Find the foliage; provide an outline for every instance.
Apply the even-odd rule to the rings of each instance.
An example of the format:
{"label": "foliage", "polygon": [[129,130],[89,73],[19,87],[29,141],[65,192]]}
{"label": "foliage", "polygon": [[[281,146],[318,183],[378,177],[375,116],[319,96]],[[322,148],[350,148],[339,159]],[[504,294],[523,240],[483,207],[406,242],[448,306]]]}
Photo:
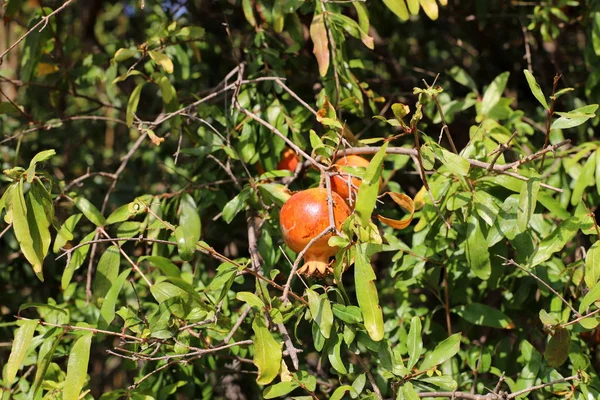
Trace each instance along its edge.
{"label": "foliage", "polygon": [[[430,0],[334,1],[273,0],[205,1],[3,1],[4,23],[0,72],[0,154],[3,172],[0,189],[0,346],[2,399],[307,398],[414,399],[427,396],[487,399],[489,387],[504,398],[599,398],[597,350],[600,318],[600,233],[594,213],[600,201],[600,146],[594,137],[599,99],[600,4],[592,0],[516,4],[498,1],[451,2]],[[302,279],[293,274],[301,261],[283,242],[277,215],[292,191],[330,185],[335,157],[345,153],[372,155],[368,168],[344,168],[341,173],[362,178],[353,212],[329,243],[338,248],[331,277]],[[295,150],[303,164],[295,171],[275,170],[286,147]]]}

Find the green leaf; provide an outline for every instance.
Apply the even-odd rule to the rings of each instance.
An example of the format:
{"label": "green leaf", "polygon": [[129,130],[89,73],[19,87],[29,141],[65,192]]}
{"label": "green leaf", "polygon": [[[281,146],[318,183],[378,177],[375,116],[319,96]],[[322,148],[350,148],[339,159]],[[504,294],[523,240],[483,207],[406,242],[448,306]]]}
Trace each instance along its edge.
{"label": "green leaf", "polygon": [[290,381],[286,382],[281,382],[274,385],[268,387],[264,390],[263,395],[264,399],[271,399],[285,396],[286,395],[294,390],[300,386],[298,382],[294,381]]}
{"label": "green leaf", "polygon": [[447,338],[436,346],[436,348],[430,353],[426,355],[423,361],[419,367],[419,371],[425,371],[430,369],[437,365],[442,363],[451,358],[459,351],[460,347],[461,334],[457,333]]}
{"label": "green leaf", "polygon": [[455,81],[464,86],[471,89],[476,92],[477,90],[477,86],[475,82],[471,76],[463,69],[458,66],[454,66],[447,72]]}
{"label": "green leaf", "polygon": [[[43,262],[49,250],[51,239],[49,228],[54,217],[54,207],[50,194],[39,180],[35,180],[32,184],[26,199],[27,211],[27,220],[32,238],[35,252]],[[41,267],[39,273],[42,274]]]}
{"label": "green leaf", "polygon": [[466,176],[469,172],[470,168],[470,164],[468,160],[441,147],[441,154],[436,154],[440,160],[448,169],[452,173],[461,176]]}
{"label": "green leaf", "polygon": [[51,150],[46,150],[38,153],[33,157],[26,172],[27,178],[27,182],[30,183],[32,182],[34,177],[37,163],[43,162],[53,157],[56,153],[54,149],[49,149]]}
{"label": "green leaf", "polygon": [[[75,270],[76,270],[82,265],[86,258],[89,250],[90,244],[79,247],[75,250],[74,250],[68,263],[63,273],[61,280],[61,286],[63,290],[66,290],[71,280]],[[93,240],[95,236],[96,232],[92,230],[87,236],[82,239],[81,243],[85,243]]]}
{"label": "green leaf", "polygon": [[48,332],[45,336],[46,338],[40,347],[38,354],[38,358],[35,377],[30,391],[31,395],[30,398],[34,399],[42,384],[43,380],[50,365],[55,352],[60,342],[62,335],[58,336],[53,341],[51,337],[48,337]]}
{"label": "green leaf", "polygon": [[50,29],[41,30],[32,28],[41,21],[41,17],[36,17],[31,19],[27,29],[31,29],[31,31],[26,37],[24,41],[23,50],[21,58],[20,79],[24,82],[31,82],[34,76],[34,73],[37,69],[44,48],[47,41],[51,36]]}
{"label": "green leaf", "polygon": [[566,113],[556,112],[556,114],[562,116],[554,121],[551,126],[551,130],[558,129],[566,129],[575,127],[580,125],[586,122],[590,119],[595,117],[595,113],[599,106],[598,104],[592,104],[571,111]]}
{"label": "green leaf", "polygon": [[559,327],[555,331],[547,345],[544,353],[544,357],[550,367],[555,368],[559,367],[567,360],[569,352],[570,340],[569,332],[564,328]]}
{"label": "green leaf", "polygon": [[187,193],[182,196],[180,205],[181,209],[179,220],[179,225],[175,232],[180,257],[185,261],[189,261],[192,259],[196,249],[196,242],[200,240],[201,232],[201,221],[194,201],[190,194]]}
{"label": "green leaf", "polygon": [[67,242],[73,239],[73,233],[77,224],[81,218],[82,214],[78,213],[77,214],[71,215],[63,224],[58,232],[54,242],[53,249],[53,253],[59,253],[60,249],[64,247]]}
{"label": "green leaf", "polygon": [[250,305],[251,306],[256,307],[260,310],[265,308],[265,306],[263,302],[258,296],[253,293],[249,292],[238,292],[236,295],[236,299],[237,299],[246,303]]}
{"label": "green leaf", "polygon": [[343,341],[343,335],[340,333],[336,334],[329,341],[327,349],[327,353],[328,359],[332,367],[339,373],[343,375],[349,374],[342,360],[341,353],[341,348]]}
{"label": "green leaf", "polygon": [[109,215],[105,222],[105,227],[116,223],[127,221],[131,217],[135,215],[135,214],[131,212],[129,204],[125,204],[114,211]]}
{"label": "green leaf", "polygon": [[270,200],[278,206],[281,207],[291,197],[291,193],[289,189],[285,186],[281,184],[271,183],[262,183],[257,186],[261,195]]}
{"label": "green leaf", "polygon": [[578,217],[572,217],[562,222],[549,236],[548,236],[540,242],[536,251],[533,255],[529,263],[529,268],[534,267],[547,260],[555,253],[561,250],[575,235],[579,229],[580,221]]}
{"label": "green leaf", "polygon": [[63,396],[63,400],[78,400],[85,383],[89,361],[91,343],[93,336],[93,332],[86,332],[84,335],[77,339],[73,346],[69,355],[67,366],[67,372],[64,383]]}
{"label": "green leaf", "polygon": [[120,259],[120,252],[118,247],[113,245],[106,249],[106,250],[102,255],[98,263],[92,289],[93,287],[93,293],[96,298],[104,298],[113,285],[119,274]]}
{"label": "green leaf", "polygon": [[104,329],[108,328],[115,317],[115,310],[116,304],[119,294],[126,279],[129,275],[132,269],[127,269],[120,274],[114,281],[103,301],[98,322],[98,326],[100,329]]}
{"label": "green leaf", "polygon": [[539,84],[538,84],[536,80],[529,70],[523,70],[524,73],[529,86],[531,91],[534,96],[545,109],[549,110],[548,104]]}
{"label": "green leaf", "polygon": [[345,306],[338,303],[334,303],[332,310],[335,317],[349,324],[353,324],[362,322],[363,320],[361,312],[359,307],[353,306]]}
{"label": "green leaf", "polygon": [[383,0],[384,4],[397,16],[403,21],[407,21],[409,18],[409,13],[406,5],[404,0]]}
{"label": "green leaf", "polygon": [[538,193],[540,186],[540,179],[536,177],[530,177],[528,181],[523,185],[519,197],[519,204],[517,210],[517,226],[520,232],[525,232],[533,215],[536,206]]}
{"label": "green leaf", "polygon": [[333,314],[330,303],[328,299],[321,296],[313,290],[307,288],[306,291],[308,298],[309,308],[314,322],[318,325],[322,335],[326,338],[329,338],[333,322]]}
{"label": "green leaf", "polygon": [[482,280],[486,280],[490,277],[491,271],[490,254],[487,246],[485,245],[486,239],[481,229],[478,217],[475,212],[470,214],[468,221],[466,247],[466,253],[468,264],[475,275]]}
{"label": "green leaf", "polygon": [[397,399],[406,400],[419,400],[419,397],[411,382],[406,382],[402,387],[401,385],[398,395]]}
{"label": "green leaf", "polygon": [[501,311],[484,304],[476,303],[471,303],[465,306],[460,306],[453,311],[469,322],[476,325],[485,326],[501,329],[513,329],[515,326],[511,319],[502,312]]}
{"label": "green leaf", "polygon": [[33,214],[33,210],[30,217],[28,211],[23,192],[23,180],[21,179],[17,184],[12,194],[12,203],[11,212],[12,210],[13,227],[16,238],[24,255],[28,262],[32,265],[33,269],[40,280],[43,281],[43,274],[42,270],[43,256],[40,254],[41,246],[39,235],[36,239],[33,236],[28,221],[32,220]]}
{"label": "green leaf", "polygon": [[154,62],[161,66],[165,72],[169,74],[173,73],[174,67],[172,60],[165,54],[157,51],[148,51],[148,53]]}
{"label": "green leaf", "polygon": [[130,96],[127,104],[126,117],[126,123],[128,127],[132,128],[134,118],[134,114],[136,113],[139,102],[142,89],[146,82],[142,82],[135,87]]}
{"label": "green leaf", "polygon": [[113,57],[113,60],[120,62],[124,61],[136,55],[139,51],[125,48],[119,48],[115,53]]}
{"label": "green leaf", "polygon": [[352,398],[357,398],[359,393],[355,390],[355,388],[349,385],[343,385],[338,387],[337,387],[335,391],[334,391],[329,399],[332,400],[341,400],[344,398],[344,394],[347,392],[351,393]]}
{"label": "green leaf", "polygon": [[591,289],[588,292],[584,297],[581,302],[578,310],[580,314],[585,313],[588,307],[600,299],[600,282],[598,282],[592,287],[590,286]]}
{"label": "green leaf", "polygon": [[83,197],[77,197],[75,200],[75,204],[78,209],[85,215],[87,219],[95,225],[101,227],[105,225],[105,219],[98,209],[93,205],[90,201]]}
{"label": "green leaf", "polygon": [[249,188],[245,188],[241,191],[232,199],[224,206],[222,213],[223,220],[228,224],[234,219],[237,214],[245,208],[247,200],[250,196],[251,192]]}
{"label": "green leaf", "polygon": [[383,314],[379,302],[377,290],[374,282],[376,277],[370,262],[370,255],[367,254],[369,244],[361,244],[356,246],[355,267],[355,276],[356,294],[359,306],[362,312],[364,320],[364,324],[371,339],[375,341],[379,341],[383,338],[384,334]]}
{"label": "green leaf", "polygon": [[231,263],[227,262],[220,265],[217,269],[217,274],[210,283],[207,288],[207,291],[218,291],[219,295],[217,296],[216,301],[217,302],[221,301],[225,296],[229,290],[239,270],[238,267]]}
{"label": "green leaf", "polygon": [[251,0],[242,0],[242,10],[246,19],[250,24],[251,26],[255,27],[256,25],[256,21],[255,17],[253,13],[252,4]]}
{"label": "green leaf", "polygon": [[365,32],[369,32],[369,26],[370,26],[368,13],[367,9],[363,3],[359,2],[352,2],[352,4],[355,8],[358,20],[358,23],[361,29]]}
{"label": "green leaf", "polygon": [[585,260],[585,273],[584,277],[586,285],[590,288],[595,287],[600,280],[600,241],[595,241],[587,252]]}
{"label": "green leaf", "polygon": [[361,183],[358,190],[356,205],[355,210],[360,219],[363,226],[368,226],[372,214],[375,207],[379,190],[379,179],[381,175],[383,164],[383,160],[385,156],[388,143],[386,142],[377,152],[367,167]]}
{"label": "green leaf", "polygon": [[498,102],[499,101],[506,86],[510,73],[508,72],[504,72],[496,77],[489,86],[486,90],[483,96],[482,103],[481,114],[487,115]]}
{"label": "green leaf", "polygon": [[143,256],[138,258],[138,262],[147,261],[152,265],[157,267],[164,275],[169,276],[176,277],[180,277],[181,273],[180,269],[169,259],[164,257],[158,256]]}
{"label": "green leaf", "polygon": [[15,379],[18,371],[22,365],[33,337],[36,327],[38,326],[39,320],[24,320],[22,324],[15,332],[15,336],[12,343],[10,355],[3,371],[3,381],[4,387],[10,387]]}
{"label": "green leaf", "polygon": [[408,370],[412,370],[418,361],[420,356],[423,349],[423,344],[421,336],[422,332],[421,320],[418,316],[414,316],[411,320],[409,334],[408,332],[407,342],[408,352],[409,358],[407,366]]}
{"label": "green leaf", "polygon": [[593,152],[588,158],[582,169],[579,177],[573,189],[571,199],[571,205],[575,206],[579,204],[579,203],[583,197],[585,189],[589,186],[595,185],[594,175],[596,168],[596,158]]}
{"label": "green leaf", "polygon": [[257,368],[259,373],[257,379],[257,383],[263,385],[269,384],[278,375],[282,358],[282,345],[275,340],[266,326],[262,315],[256,315],[252,327],[255,335],[254,342],[254,356],[253,361]]}

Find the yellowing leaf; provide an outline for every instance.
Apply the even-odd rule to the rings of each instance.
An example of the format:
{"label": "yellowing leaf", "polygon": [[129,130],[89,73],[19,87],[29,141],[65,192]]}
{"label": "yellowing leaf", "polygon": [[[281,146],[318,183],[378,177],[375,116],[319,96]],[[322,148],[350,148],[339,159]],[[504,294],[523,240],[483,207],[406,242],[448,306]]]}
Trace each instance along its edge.
{"label": "yellowing leaf", "polygon": [[163,53],[155,51],[148,51],[148,53],[154,62],[160,65],[166,73],[173,73],[174,67],[173,63],[169,57]]}
{"label": "yellowing leaf", "polygon": [[57,72],[60,68],[56,65],[47,63],[39,63],[38,66],[37,76],[41,77]]}
{"label": "yellowing leaf", "polygon": [[3,377],[5,387],[10,387],[14,380],[19,369],[25,358],[28,349],[39,321],[37,320],[26,320],[15,332],[15,337],[12,346],[8,361],[5,367]]}
{"label": "yellowing leaf", "polygon": [[330,62],[330,56],[328,42],[327,32],[323,18],[323,14],[315,14],[310,27],[310,36],[314,44],[313,52],[315,55],[319,68],[320,76],[326,76]]}
{"label": "yellowing leaf", "polygon": [[383,0],[384,4],[395,14],[402,20],[406,22],[409,18],[409,15],[405,0]]}
{"label": "yellowing leaf", "polygon": [[394,201],[398,205],[405,210],[411,214],[408,219],[401,220],[397,220],[384,217],[380,215],[377,215],[377,218],[383,223],[395,229],[403,229],[410,225],[414,214],[415,208],[413,200],[408,196],[404,194],[392,192],[386,192]]}
{"label": "yellowing leaf", "polygon": [[259,370],[259,374],[257,378],[257,383],[264,385],[271,383],[276,376],[278,375],[282,358],[282,346],[274,339],[266,326],[262,315],[257,315],[252,325],[255,336],[254,341],[254,356],[253,361]]}
{"label": "yellowing leaf", "polygon": [[438,16],[438,6],[436,2],[436,0],[419,0],[422,7],[424,11],[429,18],[433,20],[437,20]]}

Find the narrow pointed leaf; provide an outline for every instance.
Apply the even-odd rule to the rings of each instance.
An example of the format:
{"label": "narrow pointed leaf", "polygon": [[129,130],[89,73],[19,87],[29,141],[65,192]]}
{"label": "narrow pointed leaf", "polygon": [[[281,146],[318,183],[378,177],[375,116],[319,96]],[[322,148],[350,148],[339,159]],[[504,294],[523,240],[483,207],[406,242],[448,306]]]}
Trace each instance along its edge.
{"label": "narrow pointed leaf", "polygon": [[18,371],[21,367],[27,353],[27,351],[31,342],[36,328],[39,322],[38,320],[25,320],[21,326],[15,331],[15,336],[11,347],[11,351],[7,362],[3,372],[3,383],[5,387],[10,387],[15,379]]}
{"label": "narrow pointed leaf", "polygon": [[370,262],[370,257],[367,253],[367,244],[356,245],[355,270],[355,276],[356,294],[359,306],[363,315],[364,324],[371,339],[377,341],[382,340],[384,333],[383,314],[379,302],[378,294],[375,282],[376,277]]}
{"label": "narrow pointed leaf", "polygon": [[407,366],[408,370],[412,370],[418,361],[421,354],[423,348],[423,344],[421,336],[421,329],[422,331],[421,321],[419,317],[416,316],[411,319],[410,329],[408,335],[407,342],[408,352],[409,358]]}
{"label": "narrow pointed leaf", "polygon": [[379,187],[379,179],[381,175],[383,160],[385,156],[388,143],[386,142],[377,152],[367,167],[365,174],[358,190],[356,205],[355,210],[360,219],[363,226],[367,226],[370,221],[372,214],[376,204]]}
{"label": "narrow pointed leaf", "polygon": [[451,358],[459,351],[460,347],[461,334],[457,333],[447,338],[436,346],[436,348],[430,353],[426,355],[422,363],[419,367],[419,371],[425,371],[430,369],[437,365],[442,363]]}
{"label": "narrow pointed leaf", "polygon": [[550,110],[546,99],[542,91],[540,86],[532,74],[529,70],[523,70],[524,73],[529,86],[532,93],[542,106],[547,110]]}
{"label": "narrow pointed leaf", "polygon": [[314,46],[313,51],[318,63],[320,75],[325,76],[329,68],[330,60],[329,44],[328,40],[327,31],[322,14],[315,14],[310,27],[310,36]]}
{"label": "narrow pointed leaf", "polygon": [[69,355],[67,366],[67,372],[64,383],[63,396],[63,400],[78,400],[85,383],[89,361],[91,343],[93,336],[92,332],[86,332],[84,335],[77,339],[73,346]]}
{"label": "narrow pointed leaf", "polygon": [[478,217],[476,213],[471,213],[468,220],[466,247],[466,254],[468,263],[471,269],[476,276],[483,280],[487,280],[490,276],[491,272],[490,254],[486,245],[486,239],[481,229]]}

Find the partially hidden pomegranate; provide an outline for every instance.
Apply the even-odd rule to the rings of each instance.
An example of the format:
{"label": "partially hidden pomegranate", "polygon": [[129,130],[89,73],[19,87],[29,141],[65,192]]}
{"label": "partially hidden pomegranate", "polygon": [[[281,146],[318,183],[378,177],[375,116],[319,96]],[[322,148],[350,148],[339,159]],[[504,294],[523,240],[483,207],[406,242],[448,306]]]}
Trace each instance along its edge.
{"label": "partially hidden pomegranate", "polygon": [[[285,243],[296,253],[300,253],[310,241],[324,231],[329,225],[328,197],[326,188],[313,188],[295,193],[284,205],[280,212],[280,224]],[[316,241],[304,254],[304,264],[297,272],[306,276],[323,277],[333,272],[328,259],[337,253],[338,248],[328,246],[328,240],[334,233],[329,233]],[[344,200],[336,193],[332,191],[334,223],[338,230],[351,212]]]}
{"label": "partially hidden pomegranate", "polygon": [[[290,148],[286,148],[284,151],[280,160],[276,166],[275,170],[287,170],[291,172],[295,172],[300,160],[298,156],[295,151]],[[259,174],[263,174],[266,172],[263,166],[259,160],[256,165]]]}
{"label": "partially hidden pomegranate", "polygon": [[332,190],[341,196],[347,203],[354,203],[356,199],[357,189],[362,180],[357,177],[352,177],[342,171],[341,166],[364,167],[366,168],[369,164],[371,162],[361,156],[353,155],[347,155],[337,160],[334,164],[334,169],[342,174],[333,176],[331,180],[331,186]]}
{"label": "partially hidden pomegranate", "polygon": [[288,170],[294,173],[299,163],[299,158],[295,151],[288,147],[283,153],[282,157],[276,167],[277,170]]}

